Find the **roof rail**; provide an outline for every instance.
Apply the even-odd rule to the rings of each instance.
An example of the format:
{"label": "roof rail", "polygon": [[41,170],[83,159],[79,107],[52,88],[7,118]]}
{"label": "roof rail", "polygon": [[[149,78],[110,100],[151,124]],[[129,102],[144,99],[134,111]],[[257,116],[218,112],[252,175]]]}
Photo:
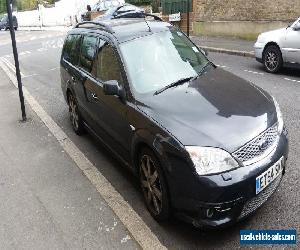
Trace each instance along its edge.
{"label": "roof rail", "polygon": [[161,21],[165,21],[163,19],[155,15],[146,13],[143,13],[145,17],[150,16],[148,17],[152,17],[155,19],[153,20]]}
{"label": "roof rail", "polygon": [[111,29],[112,28],[102,23],[98,22],[89,21],[85,21],[80,23],[79,23],[74,27],[76,28],[80,28],[82,26],[90,24],[96,26],[97,26],[110,33],[113,33],[113,30]]}
{"label": "roof rail", "polygon": [[[155,15],[146,13],[132,11],[128,11],[128,12],[121,14],[115,17],[116,18],[143,18],[148,17],[146,16],[152,17],[157,21],[164,21],[161,18]],[[135,14],[136,14],[136,16],[132,15]]]}

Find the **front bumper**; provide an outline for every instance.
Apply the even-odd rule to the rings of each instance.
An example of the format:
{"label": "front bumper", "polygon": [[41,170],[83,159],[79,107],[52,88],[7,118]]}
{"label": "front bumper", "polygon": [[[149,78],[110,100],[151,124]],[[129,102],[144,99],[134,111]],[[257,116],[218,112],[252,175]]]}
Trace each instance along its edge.
{"label": "front bumper", "polygon": [[[177,191],[176,198],[173,197],[172,201],[179,217],[192,224],[197,227],[213,228],[218,227],[227,226],[245,218],[250,215],[260,207],[276,190],[285,172],[285,165],[282,175],[275,179],[267,188],[257,195],[255,189],[256,177],[273,165],[283,156],[286,162],[288,155],[288,141],[287,134],[285,131],[280,137],[277,147],[265,158],[258,162],[251,165],[239,168],[223,174],[208,176],[195,176],[184,183],[184,190],[171,190],[171,194]],[[181,180],[187,177],[181,176]]]}
{"label": "front bumper", "polygon": [[264,47],[265,47],[265,43],[256,42],[254,46],[255,57],[257,61],[262,62]]}

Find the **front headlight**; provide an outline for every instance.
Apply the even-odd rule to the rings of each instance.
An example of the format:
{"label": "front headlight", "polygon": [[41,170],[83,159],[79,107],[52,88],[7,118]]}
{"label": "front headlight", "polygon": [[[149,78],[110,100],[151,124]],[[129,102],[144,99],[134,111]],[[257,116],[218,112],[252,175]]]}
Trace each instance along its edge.
{"label": "front headlight", "polygon": [[264,43],[266,39],[266,37],[263,33],[261,34],[257,37],[257,42],[260,43]]}
{"label": "front headlight", "polygon": [[218,148],[209,147],[187,146],[186,145],[186,149],[190,156],[190,157],[194,164],[196,172],[200,175],[206,175],[219,173],[231,170],[239,167],[239,165],[235,159],[227,152],[223,150]]}
{"label": "front headlight", "polygon": [[276,109],[278,124],[278,133],[281,134],[283,130],[284,124],[282,113],[280,109],[279,105],[275,98],[273,96],[273,101]]}

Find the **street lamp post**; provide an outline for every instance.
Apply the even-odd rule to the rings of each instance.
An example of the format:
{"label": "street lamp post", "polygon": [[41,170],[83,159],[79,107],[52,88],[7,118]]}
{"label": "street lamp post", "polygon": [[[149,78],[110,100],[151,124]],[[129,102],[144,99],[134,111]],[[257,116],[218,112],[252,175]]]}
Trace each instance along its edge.
{"label": "street lamp post", "polygon": [[187,2],[187,35],[189,38],[190,34],[190,4],[189,0]]}
{"label": "street lamp post", "polygon": [[25,108],[23,91],[22,86],[20,70],[18,55],[15,36],[15,31],[13,26],[12,7],[12,0],[6,0],[6,4],[8,17],[9,21],[10,31],[12,43],[13,52],[14,56],[16,73],[18,85],[19,95],[21,106],[22,117],[22,121],[26,122],[26,113]]}

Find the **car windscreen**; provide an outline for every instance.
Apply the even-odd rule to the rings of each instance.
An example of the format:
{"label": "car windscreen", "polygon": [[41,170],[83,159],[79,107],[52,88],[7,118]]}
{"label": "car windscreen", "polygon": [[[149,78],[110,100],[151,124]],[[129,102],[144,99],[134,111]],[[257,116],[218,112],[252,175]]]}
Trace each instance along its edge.
{"label": "car windscreen", "polygon": [[106,16],[110,16],[114,14],[114,12],[119,8],[117,7],[114,7],[110,8],[106,11],[104,15]]}
{"label": "car windscreen", "polygon": [[128,75],[135,92],[142,94],[155,91],[175,82],[181,79],[197,76],[208,62],[208,59],[201,52],[181,31],[175,30],[169,30],[138,38],[121,44],[120,47],[126,66]]}
{"label": "car windscreen", "polygon": [[0,21],[1,22],[5,22],[7,20],[7,16],[6,16],[2,17],[2,19]]}

